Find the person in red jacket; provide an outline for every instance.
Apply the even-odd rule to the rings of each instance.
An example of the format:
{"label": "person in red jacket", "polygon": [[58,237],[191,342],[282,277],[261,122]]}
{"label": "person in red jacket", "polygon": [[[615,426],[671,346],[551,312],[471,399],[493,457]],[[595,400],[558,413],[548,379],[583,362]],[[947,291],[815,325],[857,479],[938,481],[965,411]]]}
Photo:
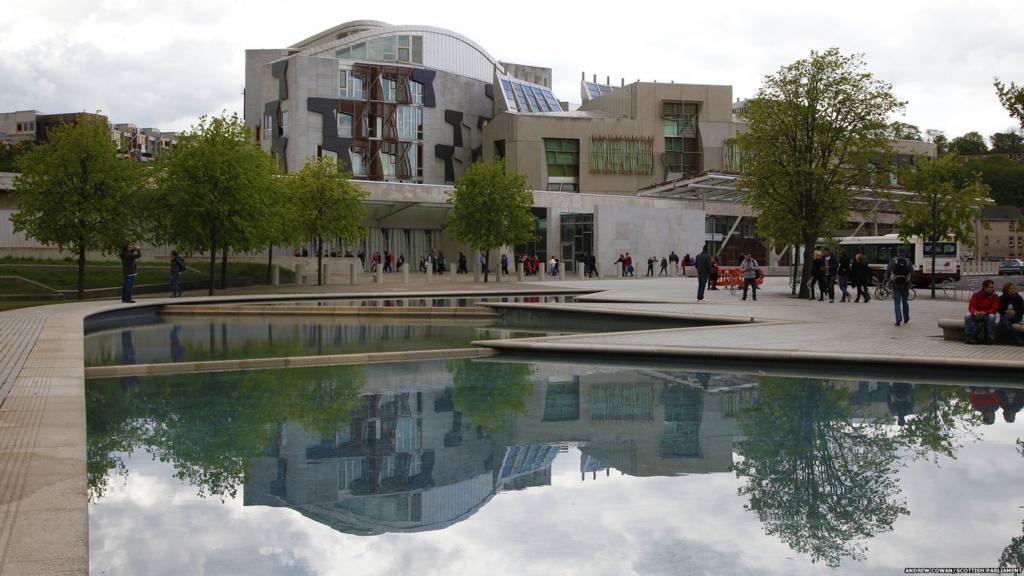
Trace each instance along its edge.
{"label": "person in red jacket", "polygon": [[967,388],[970,403],[972,408],[981,413],[983,424],[990,425],[995,422],[995,412],[1000,406],[1000,398],[995,388],[975,387],[972,386]]}
{"label": "person in red jacket", "polygon": [[994,283],[990,278],[983,282],[981,290],[972,295],[968,307],[968,312],[964,319],[966,343],[973,343],[983,342],[989,343],[995,340],[997,316],[999,309],[999,298],[995,293]]}

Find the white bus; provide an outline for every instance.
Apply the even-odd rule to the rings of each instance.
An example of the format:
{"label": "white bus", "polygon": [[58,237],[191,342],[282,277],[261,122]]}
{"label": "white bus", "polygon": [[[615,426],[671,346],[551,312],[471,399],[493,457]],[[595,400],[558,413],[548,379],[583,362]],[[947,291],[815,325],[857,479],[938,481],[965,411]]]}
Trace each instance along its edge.
{"label": "white bus", "polygon": [[960,280],[959,251],[958,243],[952,239],[936,243],[936,251],[935,270],[931,270],[932,243],[913,236],[908,243],[900,240],[897,233],[880,236],[866,236],[846,237],[837,239],[839,250],[845,250],[851,259],[858,253],[862,253],[876,278],[881,278],[890,259],[894,257],[898,248],[902,246],[913,263],[915,269],[911,279],[912,284],[917,287],[925,287],[930,285],[934,273],[936,283],[951,279]]}

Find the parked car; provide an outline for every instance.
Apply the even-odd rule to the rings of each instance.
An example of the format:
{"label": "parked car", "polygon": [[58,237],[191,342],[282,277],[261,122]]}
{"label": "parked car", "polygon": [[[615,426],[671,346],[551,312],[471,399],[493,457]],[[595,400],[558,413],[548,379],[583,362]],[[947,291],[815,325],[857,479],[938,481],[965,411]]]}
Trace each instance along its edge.
{"label": "parked car", "polygon": [[1018,259],[1006,259],[1001,262],[998,271],[999,275],[1024,275],[1024,260]]}

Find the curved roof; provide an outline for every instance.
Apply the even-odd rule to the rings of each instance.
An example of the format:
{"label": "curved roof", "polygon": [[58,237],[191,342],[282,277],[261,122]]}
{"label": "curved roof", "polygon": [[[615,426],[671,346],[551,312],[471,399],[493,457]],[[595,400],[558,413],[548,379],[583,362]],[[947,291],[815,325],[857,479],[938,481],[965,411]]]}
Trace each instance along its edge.
{"label": "curved roof", "polygon": [[461,34],[444,28],[422,25],[394,25],[379,21],[369,20],[357,20],[344,23],[317,34],[290,47],[301,51],[303,56],[314,56],[375,37],[405,32],[429,33],[447,37],[463,43],[477,52],[502,73],[506,72],[504,66],[485,50],[481,45]]}

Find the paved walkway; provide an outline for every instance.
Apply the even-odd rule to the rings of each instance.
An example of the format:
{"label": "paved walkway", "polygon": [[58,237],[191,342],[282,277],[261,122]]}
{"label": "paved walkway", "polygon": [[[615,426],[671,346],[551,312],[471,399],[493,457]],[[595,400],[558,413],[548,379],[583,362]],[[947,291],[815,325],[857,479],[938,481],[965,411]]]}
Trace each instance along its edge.
{"label": "paved walkway", "polygon": [[[115,301],[93,301],[0,312],[0,576],[88,574],[88,509],[86,491],[86,451],[83,321],[87,315],[124,307]],[[595,298],[606,302],[579,303],[568,306],[663,311],[684,314],[769,320],[764,323],[623,333],[568,336],[526,341],[536,345],[543,340],[598,351],[606,347],[654,353],[667,350],[711,357],[721,353],[757,355],[843,354],[910,363],[915,356],[936,364],[943,359],[985,359],[993,362],[1024,363],[1024,350],[1005,346],[973,347],[942,340],[936,319],[962,316],[963,302],[919,300],[912,304],[912,324],[898,328],[892,325],[891,303],[849,304],[812,303],[789,298],[785,279],[769,278],[758,302],[743,302],[726,291],[710,292],[706,303],[695,302],[695,280],[687,278],[640,280],[561,281],[540,283],[464,284],[439,283],[407,287],[421,293],[425,291],[518,291],[588,289],[608,291]],[[406,287],[390,284],[377,291],[371,283],[353,287],[302,288],[308,294],[371,297],[375,294],[395,294]],[[206,298],[140,300],[144,304],[204,302]],[[228,301],[268,299],[267,294],[235,295],[218,299]],[[616,304],[607,300],[632,300]]]}

